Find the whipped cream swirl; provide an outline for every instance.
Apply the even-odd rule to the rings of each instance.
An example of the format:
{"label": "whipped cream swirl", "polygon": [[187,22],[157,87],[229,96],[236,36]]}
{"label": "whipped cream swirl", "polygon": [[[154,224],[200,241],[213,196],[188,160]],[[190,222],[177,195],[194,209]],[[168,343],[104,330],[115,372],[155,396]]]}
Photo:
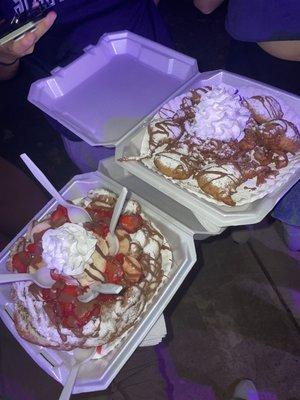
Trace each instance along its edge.
{"label": "whipped cream swirl", "polygon": [[66,223],[56,229],[50,229],[45,232],[42,238],[42,243],[43,251],[42,256],[46,264],[49,269],[57,269],[59,273],[67,275],[77,275],[83,273],[86,265],[89,261],[95,249],[97,240],[93,234],[89,232],[79,225],[71,223]]}
{"label": "whipped cream swirl", "polygon": [[240,96],[221,87],[216,87],[202,96],[200,102],[196,107],[195,123],[193,127],[197,136],[201,139],[216,139],[224,141],[236,140],[240,141],[244,136],[244,130],[250,115],[249,109],[241,105]]}

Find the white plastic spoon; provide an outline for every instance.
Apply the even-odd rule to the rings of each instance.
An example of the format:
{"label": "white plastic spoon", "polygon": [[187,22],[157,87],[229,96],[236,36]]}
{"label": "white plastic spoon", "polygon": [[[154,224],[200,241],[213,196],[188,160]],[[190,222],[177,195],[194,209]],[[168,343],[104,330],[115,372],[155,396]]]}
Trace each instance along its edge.
{"label": "white plastic spoon", "polygon": [[113,215],[112,216],[109,227],[109,232],[113,235],[121,213],[125,202],[128,191],[126,187],[123,187],[119,196],[114,207]]}
{"label": "white plastic spoon", "polygon": [[86,293],[83,294],[78,297],[79,301],[83,302],[85,303],[90,301],[97,297],[99,293],[106,294],[118,294],[122,291],[123,287],[123,286],[115,284],[107,283],[96,283],[92,285],[91,285]]}
{"label": "white plastic spoon", "polygon": [[67,208],[69,218],[72,223],[82,223],[91,221],[91,217],[86,210],[79,206],[73,205],[67,202],[54,187],[48,179],[44,174],[33,162],[25,153],[20,155],[21,158],[35,177],[42,185],[56,200],[59,204]]}
{"label": "white plastic spoon", "polygon": [[110,250],[111,255],[116,255],[119,249],[119,241],[114,232],[116,227],[125,202],[128,191],[126,187],[123,187],[114,207],[113,215],[112,216],[109,227],[109,233],[107,236],[107,240],[109,244]]}
{"label": "white plastic spoon", "polygon": [[23,281],[31,281],[35,283],[39,286],[45,288],[51,288],[55,282],[51,277],[49,268],[43,267],[34,272],[35,273],[16,273],[4,274],[0,274],[0,284],[5,283],[9,283]]}
{"label": "white plastic spoon", "polygon": [[87,361],[93,356],[95,352],[95,348],[85,349],[84,349],[77,348],[73,350],[73,355],[75,362],[75,363],[72,367],[68,377],[66,381],[62,392],[59,398],[59,400],[69,400],[72,393],[73,388],[80,368],[83,363]]}

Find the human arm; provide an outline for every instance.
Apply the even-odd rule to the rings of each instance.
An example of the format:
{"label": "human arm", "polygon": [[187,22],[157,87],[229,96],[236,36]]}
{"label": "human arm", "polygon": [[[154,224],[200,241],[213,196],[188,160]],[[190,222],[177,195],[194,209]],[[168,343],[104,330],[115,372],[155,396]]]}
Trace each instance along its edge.
{"label": "human arm", "polygon": [[265,51],[274,57],[285,60],[292,61],[300,61],[300,40],[289,40],[285,41],[277,41],[259,42],[258,45]]}
{"label": "human arm", "polygon": [[38,24],[35,30],[27,33],[20,39],[16,40],[12,40],[4,45],[0,46],[0,80],[7,80],[12,78],[17,73],[19,65],[19,59],[24,56],[32,53],[34,49],[35,44],[50,28],[53,24],[56,18],[56,13],[52,11],[48,13],[46,17]]}
{"label": "human arm", "polygon": [[205,14],[209,14],[211,13],[222,4],[224,0],[194,0],[194,4],[196,8],[198,8],[201,12]]}

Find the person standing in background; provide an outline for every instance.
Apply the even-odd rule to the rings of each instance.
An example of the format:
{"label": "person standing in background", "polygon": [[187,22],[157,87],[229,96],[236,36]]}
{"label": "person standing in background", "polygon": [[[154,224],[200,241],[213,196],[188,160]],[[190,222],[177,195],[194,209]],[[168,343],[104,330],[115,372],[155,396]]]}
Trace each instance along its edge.
{"label": "person standing in background", "polygon": [[[229,0],[226,22],[226,28],[231,37],[226,70],[255,79],[295,94],[300,95],[300,0]],[[300,251],[300,181],[282,198],[273,210],[273,216],[283,222],[285,240],[291,251]],[[194,5],[201,11],[206,14],[213,12],[224,0],[194,0]]]}

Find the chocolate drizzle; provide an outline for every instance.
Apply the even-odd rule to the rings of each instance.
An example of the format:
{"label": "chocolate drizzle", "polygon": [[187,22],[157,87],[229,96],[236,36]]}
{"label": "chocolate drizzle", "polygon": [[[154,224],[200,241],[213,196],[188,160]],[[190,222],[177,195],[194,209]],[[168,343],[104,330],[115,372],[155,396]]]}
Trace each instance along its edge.
{"label": "chocolate drizzle", "polygon": [[[250,179],[256,178],[256,186],[262,185],[269,178],[278,175],[278,170],[288,165],[288,153],[295,154],[300,148],[300,136],[297,128],[292,122],[280,119],[284,116],[279,103],[272,96],[254,96],[248,99],[241,98],[241,104],[247,107],[251,114],[244,131],[244,137],[241,141],[233,140],[225,142],[217,139],[203,140],[193,133],[193,126],[196,110],[195,106],[201,102],[201,95],[212,89],[208,87],[192,90],[182,97],[178,110],[171,110],[164,107],[156,114],[161,118],[158,122],[154,120],[148,127],[149,147],[149,153],[145,158],[151,159],[154,164],[153,168],[169,178],[182,182],[188,179],[194,179],[199,183],[199,179],[207,174],[207,186],[201,181],[201,190],[211,196],[212,194],[206,191],[207,187],[214,184],[218,186],[219,182],[225,175],[229,177],[228,190],[231,194],[235,193],[238,187]],[[213,197],[224,203],[224,198],[218,196],[219,188],[215,189]],[[220,173],[218,169],[214,170],[213,165],[224,168],[224,173]],[[230,164],[236,171],[231,172],[225,167]],[[217,176],[212,180],[208,177],[212,174]],[[236,179],[236,172],[240,174],[240,179]],[[144,160],[137,157],[136,160]],[[211,165],[211,169],[206,168]]]}
{"label": "chocolate drizzle", "polygon": [[[95,342],[100,345],[112,341],[117,338],[133,326],[136,320],[146,308],[163,281],[164,277],[162,251],[169,249],[164,237],[142,213],[140,205],[136,202],[130,206],[138,216],[139,224],[136,229],[145,237],[146,246],[148,244],[150,254],[146,253],[141,245],[132,240],[132,231],[128,225],[128,233],[124,230],[126,226],[118,225],[116,231],[117,236],[121,242],[125,239],[125,254],[119,253],[114,256],[110,255],[108,245],[105,240],[107,232],[106,225],[110,220],[111,212],[115,203],[107,201],[94,195],[88,207],[93,222],[87,228],[97,231],[98,240],[92,261],[84,271],[92,281],[99,281],[99,273],[104,281],[113,283],[113,270],[109,270],[109,262],[111,267],[123,268],[123,274],[120,281],[124,288],[120,295],[100,295],[95,299],[85,303],[79,301],[79,296],[85,292],[86,286],[81,284],[80,276],[70,281],[64,276],[55,273],[53,277],[56,281],[51,289],[42,289],[34,284],[24,287],[19,297],[16,289],[16,307],[22,310],[22,314],[28,321],[31,331],[37,333],[29,338],[37,341],[34,343],[45,345],[45,341],[49,340],[49,346],[67,350],[77,347],[88,347],[93,346]],[[41,306],[48,318],[46,330],[46,335],[50,334],[47,329],[55,329],[60,338],[60,343],[55,335],[51,338],[44,336],[45,322],[44,316],[43,328],[39,331],[39,319],[37,312],[41,314]],[[28,243],[25,239],[18,242],[18,250],[25,252]],[[100,272],[96,253],[104,262],[104,272]],[[27,307],[26,298],[33,303]],[[86,329],[87,323],[91,321],[93,323]],[[31,315],[32,306],[34,310]]]}

